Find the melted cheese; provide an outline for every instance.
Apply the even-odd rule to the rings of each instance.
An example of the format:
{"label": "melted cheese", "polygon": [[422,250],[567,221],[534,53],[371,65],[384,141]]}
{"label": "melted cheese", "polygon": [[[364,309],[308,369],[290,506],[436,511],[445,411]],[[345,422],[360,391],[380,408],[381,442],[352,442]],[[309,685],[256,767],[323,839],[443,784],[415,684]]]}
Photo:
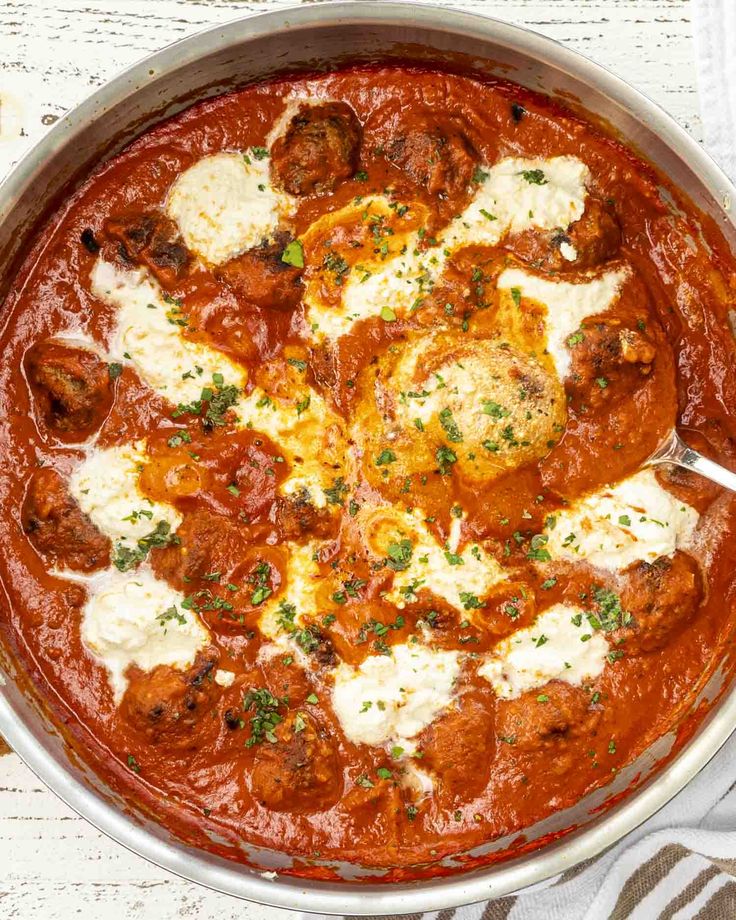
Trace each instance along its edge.
{"label": "melted cheese", "polygon": [[166,521],[174,532],[181,522],[181,516],[171,505],[153,501],[144,496],[139,487],[140,470],[146,461],[144,441],[105,449],[93,449],[73,471],[69,484],[70,492],[84,513],[88,515],[97,528],[113,541],[134,542],[152,532],[160,521]]}
{"label": "melted cheese", "polygon": [[181,334],[181,327],[175,320],[181,316],[174,305],[167,303],[159,286],[144,270],[123,270],[99,258],[91,274],[92,294],[117,309],[117,333],[114,351],[131,362],[140,376],[153,390],[173,403],[188,403],[198,399],[204,386],[211,385],[214,374],[221,374],[226,384],[244,385],[246,375],[244,370],[217,350],[201,343],[190,341]]}
{"label": "melted cheese", "polygon": [[[214,375],[221,376],[225,385],[233,384],[242,388],[246,380],[246,370],[212,346],[186,339],[178,322],[176,308],[166,302],[159,285],[143,270],[124,271],[99,259],[92,273],[93,293],[118,310],[117,353],[128,357],[140,375],[153,390],[176,404],[193,402],[200,398],[204,386],[211,386]],[[286,495],[306,488],[314,505],[325,506],[324,489],[331,487],[345,460],[340,434],[342,427],[340,420],[316,391],[301,381],[288,402],[257,388],[239,400],[234,409],[240,425],[263,432],[280,447],[291,466],[290,474],[282,488]]]}
{"label": "melted cheese", "polygon": [[259,620],[259,628],[262,634],[279,644],[288,636],[280,622],[282,605],[291,605],[296,609],[292,623],[297,627],[301,625],[303,615],[318,611],[317,594],[324,578],[314,557],[321,545],[315,542],[304,544],[290,543],[285,588],[265,603]]}
{"label": "melted cheese", "polygon": [[341,475],[346,462],[343,424],[336,414],[329,408],[321,395],[301,381],[288,401],[267,394],[258,387],[238,403],[236,408],[241,424],[265,434],[279,447],[290,466],[289,474],[280,488],[283,495],[292,495],[303,491],[317,508],[327,505],[325,490],[333,486],[336,478]]}
{"label": "melted cheese", "polygon": [[395,573],[392,587],[385,597],[400,608],[417,601],[416,592],[426,588],[467,616],[472,607],[466,606],[472,595],[480,600],[499,582],[506,577],[500,565],[478,545],[467,546],[458,554],[461,522],[454,524],[446,548],[439,544],[424,522],[424,515],[419,511],[404,514],[397,508],[384,507],[361,514],[360,523],[368,546],[377,557],[386,558],[391,544],[407,538],[411,544],[411,557],[406,568]]}
{"label": "melted cheese", "polygon": [[271,237],[281,221],[294,210],[291,197],[273,187],[270,181],[268,157],[257,158],[252,151],[248,153],[220,153],[201,159],[179,176],[171,187],[166,206],[167,213],[178,225],[187,246],[208,264],[219,264]]}
{"label": "melted cheese", "polygon": [[184,595],[158,580],[147,569],[142,568],[130,575],[111,570],[92,582],[92,589],[82,614],[81,634],[84,645],[106,668],[116,702],[120,701],[127,687],[126,672],[131,665],[136,665],[146,672],[162,664],[182,669],[192,665],[198,651],[209,643],[209,634],[192,612],[181,607]]}
{"label": "melted cheese", "polygon": [[434,650],[419,644],[400,644],[392,647],[390,655],[370,656],[356,668],[342,662],[334,671],[333,708],[347,737],[353,742],[376,746],[391,742],[404,742],[416,736],[450,704],[459,670],[458,652]]}
{"label": "melted cheese", "polygon": [[[422,301],[441,277],[449,254],[456,249],[471,245],[496,245],[509,233],[535,227],[543,229],[564,228],[581,217],[585,208],[589,170],[578,158],[565,156],[548,159],[507,158],[490,167],[465,210],[437,235],[437,245],[423,250],[419,232],[389,237],[388,252],[378,261],[366,263],[366,271],[351,271],[344,283],[339,307],[321,305],[307,290],[308,318],[315,338],[336,338],[347,333],[359,320],[386,314],[401,317],[420,307]],[[388,200],[374,196],[359,205],[361,209],[385,212],[389,206]],[[354,207],[344,209],[347,220],[354,215]],[[574,258],[574,248],[568,247],[565,256]],[[314,232],[315,225],[307,231],[307,235]]]}
{"label": "melted cheese", "polygon": [[546,346],[560,378],[564,378],[569,371],[571,359],[567,340],[580,326],[586,318],[604,312],[611,307],[618,297],[622,286],[629,275],[629,268],[620,268],[583,282],[574,283],[550,280],[529,273],[521,269],[506,269],[498,279],[498,290],[517,289],[522,296],[546,305]]}
{"label": "melted cheese", "polygon": [[491,683],[497,695],[505,699],[511,699],[555,679],[578,685],[601,674],[604,668],[609,648],[604,636],[592,629],[583,611],[579,608],[557,603],[540,615],[532,626],[518,631],[498,644],[479,670],[479,674]]}
{"label": "melted cheese", "polygon": [[661,556],[671,556],[677,548],[686,548],[689,544],[698,521],[697,512],[660,486],[652,469],[645,469],[609,488],[583,498],[555,516],[554,529],[547,529],[548,542],[546,547],[553,559],[586,560],[592,565],[606,569],[621,570],[638,561],[651,562]]}

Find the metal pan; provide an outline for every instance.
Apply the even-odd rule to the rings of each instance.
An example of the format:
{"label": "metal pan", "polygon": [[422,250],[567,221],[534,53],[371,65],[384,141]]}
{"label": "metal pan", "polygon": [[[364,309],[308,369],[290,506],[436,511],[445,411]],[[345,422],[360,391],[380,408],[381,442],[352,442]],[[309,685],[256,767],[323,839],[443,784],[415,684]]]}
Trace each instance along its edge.
{"label": "metal pan", "polygon": [[[170,46],[126,70],[61,119],[0,187],[0,298],[4,294],[33,233],[89,171],[151,125],[197,100],[267,76],[302,69],[330,69],[349,62],[395,58],[459,62],[515,81],[593,113],[666,175],[703,213],[717,222],[732,248],[736,248],[736,228],[728,206],[736,190],[706,154],[669,116],[629,85],[583,57],[535,33],[481,16],[413,3],[369,2],[315,4],[245,18],[212,28]],[[0,631],[0,731],[34,772],[71,807],[112,838],[160,866],[211,888],[264,904],[322,913],[385,914],[434,910],[505,895],[563,871],[609,847],[671,799],[720,748],[736,723],[736,688],[727,687],[725,660],[694,705],[715,701],[686,745],[663,766],[675,740],[675,732],[657,742],[606,788],[527,831],[526,843],[577,827],[540,848],[481,868],[430,880],[388,883],[356,866],[336,865],[341,881],[305,881],[277,873],[290,862],[281,853],[249,852],[254,869],[184,845],[128,803],[120,801],[68,748]],[[510,841],[497,841],[479,851],[502,853]],[[635,787],[627,796],[617,796],[631,785]],[[448,869],[462,864],[446,859]]]}

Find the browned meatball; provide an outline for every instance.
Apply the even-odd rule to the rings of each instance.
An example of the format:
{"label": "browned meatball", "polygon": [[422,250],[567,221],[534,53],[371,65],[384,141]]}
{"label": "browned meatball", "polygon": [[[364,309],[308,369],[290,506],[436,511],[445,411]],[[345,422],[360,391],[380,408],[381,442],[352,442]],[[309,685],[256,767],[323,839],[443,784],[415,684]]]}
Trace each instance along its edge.
{"label": "browned meatball", "polygon": [[27,376],[45,423],[58,434],[66,438],[83,439],[102,424],[111,407],[113,394],[109,365],[91,351],[54,341],[36,344],[26,355]]}
{"label": "browned meatball", "polygon": [[397,133],[386,145],[386,155],[390,161],[407,173],[412,180],[430,194],[450,203],[454,208],[466,197],[479,158],[461,127],[454,119],[430,113],[414,115],[402,124]]}
{"label": "browned meatball", "polygon": [[62,477],[53,468],[41,468],[33,474],[28,486],[21,514],[23,528],[34,547],[43,557],[58,565],[77,571],[87,572],[110,565],[110,540],[98,530],[70,494]]}
{"label": "browned meatball", "polygon": [[333,526],[333,519],[328,509],[319,509],[314,506],[306,490],[287,497],[278,497],[273,505],[272,517],[284,540],[297,540],[305,535],[312,535],[322,538],[330,536]]}
{"label": "browned meatball", "polygon": [[459,700],[456,708],[450,709],[431,725],[420,744],[423,755],[421,762],[436,773],[439,793],[454,799],[459,798],[468,799],[479,794],[487,784],[494,755],[493,716],[493,701],[490,694],[483,694],[479,691],[473,691],[463,695]]}
{"label": "browned meatball", "polygon": [[307,674],[297,662],[293,655],[280,652],[269,657],[263,662],[262,667],[265,681],[270,692],[277,698],[286,698],[292,706],[302,704],[311,691],[311,686],[307,678]]}
{"label": "browned meatball", "polygon": [[215,275],[230,287],[238,300],[264,308],[287,310],[293,309],[300,301],[303,289],[301,278],[302,270],[284,262],[282,258],[284,251],[290,240],[289,234],[278,233],[273,242],[265,241],[260,245],[227,262],[215,271]]}
{"label": "browned meatball", "polygon": [[120,244],[120,253],[125,260],[148,267],[160,283],[165,287],[172,287],[185,276],[193,259],[182,239],[177,226],[170,218],[158,211],[148,211],[121,215],[106,222],[104,228],[106,235]]}
{"label": "browned meatball", "polygon": [[213,678],[219,655],[215,649],[211,648],[198,654],[193,666],[185,672],[161,664],[149,672],[137,670],[130,676],[130,681],[120,706],[120,715],[153,744],[163,743],[177,749],[196,749],[200,743],[200,731],[214,725],[212,709],[222,690]]}
{"label": "browned meatball", "polygon": [[629,654],[645,653],[662,648],[692,619],[701,601],[703,594],[702,578],[696,562],[692,557],[678,550],[672,558],[661,557],[651,564],[642,561],[627,572],[627,584],[621,594],[621,607],[633,617],[632,623],[617,633],[617,637],[625,640],[622,647]]}
{"label": "browned meatball", "polygon": [[276,744],[264,739],[256,748],[255,762],[251,776],[252,793],[265,806],[276,811],[307,813],[325,810],[339,800],[342,784],[339,763],[327,733],[320,728],[313,717],[302,712],[289,714],[276,728]]}
{"label": "browned meatball", "polygon": [[570,338],[572,360],[567,389],[572,405],[576,410],[583,406],[593,410],[621,399],[632,393],[651,372],[656,356],[656,346],[644,331],[624,325],[618,320],[612,318],[587,324]]}
{"label": "browned meatball", "polygon": [[357,165],[361,135],[360,125],[354,111],[345,103],[325,103],[314,105],[302,105],[284,132],[274,143],[271,150],[271,169],[274,180],[290,194],[300,196],[331,193],[339,182],[352,176]]}
{"label": "browned meatball", "polygon": [[591,696],[582,689],[561,681],[554,680],[541,687],[526,692],[514,699],[498,701],[496,717],[497,737],[523,751],[530,752],[548,751],[555,752],[569,739],[594,735],[600,713],[591,704]]}
{"label": "browned meatball", "polygon": [[[565,230],[542,231],[536,228],[531,228],[515,235],[509,236],[505,244],[518,258],[538,269],[550,272],[562,272],[570,270],[585,270],[593,268],[616,256],[621,245],[621,230],[613,209],[597,199],[590,198],[582,217]],[[566,257],[574,254],[573,258]]]}

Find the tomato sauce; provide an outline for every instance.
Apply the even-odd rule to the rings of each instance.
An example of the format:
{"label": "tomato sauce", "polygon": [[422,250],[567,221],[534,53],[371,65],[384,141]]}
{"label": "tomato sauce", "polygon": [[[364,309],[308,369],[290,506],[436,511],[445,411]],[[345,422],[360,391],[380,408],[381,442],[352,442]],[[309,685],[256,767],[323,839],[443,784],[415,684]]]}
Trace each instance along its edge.
{"label": "tomato sauce", "polygon": [[[678,725],[730,641],[736,612],[735,569],[736,503],[717,488],[681,471],[659,471],[659,485],[701,514],[695,547],[608,577],[584,561],[549,560],[534,535],[583,496],[635,474],[674,425],[695,448],[736,469],[736,355],[728,318],[736,300],[733,256],[713,229],[699,233],[698,214],[672,189],[681,210],[674,214],[660,191],[667,183],[633,153],[576,115],[512,83],[406,65],[350,68],[337,73],[264,83],[204,102],[149,131],[90,176],[40,233],[5,302],[0,375],[0,538],[5,546],[0,571],[11,604],[0,612],[0,626],[77,749],[111,783],[178,835],[234,859],[244,859],[241,843],[270,847],[302,859],[341,860],[410,872],[490,841],[519,833],[603,785],[656,739]],[[610,264],[629,266],[630,278],[610,312],[585,323],[564,389],[566,421],[541,454],[479,481],[449,467],[426,474],[365,459],[381,450],[379,415],[360,414],[406,345],[438,331],[484,343],[504,324],[496,281],[513,265],[553,280],[597,277]],[[176,414],[176,400],[155,392],[131,364],[117,364],[90,405],[71,411],[69,394],[57,395],[60,358],[37,348],[70,331],[109,355],[115,339],[116,310],[91,292],[90,273],[99,258],[152,272],[189,323],[182,336],[224,353],[247,373],[247,385],[287,399],[294,378],[324,399],[339,426],[365,417],[365,450],[347,437],[355,462],[322,507],[288,503],[283,489],[294,464],[273,436],[234,424],[228,404],[209,426],[199,410]],[[465,169],[487,169],[507,157],[535,160],[569,156],[588,166],[591,204],[576,229],[577,265],[560,264],[559,247],[533,230],[453,251],[441,276],[416,312],[363,319],[336,341],[314,339],[305,320],[304,289],[316,276],[326,303],[339,302],[342,283],[374,250],[375,233],[358,220],[314,232],[315,222],[389,188],[392,204],[412,203],[403,230],[430,242],[470,200]],[[152,501],[169,502],[181,517],[175,541],[165,532],[146,549],[153,575],[193,601],[210,641],[185,676],[164,665],[148,673],[133,664],[122,701],[113,694],[105,665],[83,643],[81,626],[91,585],[65,565],[92,525],[63,490],[90,446],[86,424],[98,450],[147,439],[139,489]],[[224,151],[263,150],[289,96],[329,100],[319,130],[320,156],[301,156],[270,143],[271,173],[296,199],[287,237],[272,240],[278,271],[265,256],[213,268],[186,251],[163,223],[164,257],[148,241],[136,257],[132,237],[113,225],[130,214],[161,213],[174,180],[200,159]],[[331,675],[340,662],[353,667],[420,636],[436,650],[457,652],[461,663],[451,705],[416,733],[414,762],[434,780],[421,795],[406,780],[407,762],[395,747],[353,741],[330,701]],[[557,679],[515,697],[501,698],[478,672],[483,656],[556,603],[588,608],[605,588],[633,613],[634,626],[619,620],[602,673],[578,686]],[[388,598],[401,558],[375,565],[352,509],[383,502],[418,508],[438,546],[450,546],[455,506],[462,509],[464,542],[480,544],[505,576],[464,613],[432,591],[432,572],[414,602],[401,607]],[[320,571],[340,574],[344,588],[323,590],[299,654],[263,655],[262,600],[286,590],[292,547],[317,540]],[[630,330],[633,356],[600,368],[610,328]],[[541,321],[535,302],[521,298],[520,341],[535,343]],[[76,571],[98,568],[116,547],[99,537]],[[305,263],[280,257],[299,239]],[[235,675],[229,687],[213,681],[214,667]],[[82,368],[86,389],[96,372]],[[323,264],[324,251],[343,253]]]}

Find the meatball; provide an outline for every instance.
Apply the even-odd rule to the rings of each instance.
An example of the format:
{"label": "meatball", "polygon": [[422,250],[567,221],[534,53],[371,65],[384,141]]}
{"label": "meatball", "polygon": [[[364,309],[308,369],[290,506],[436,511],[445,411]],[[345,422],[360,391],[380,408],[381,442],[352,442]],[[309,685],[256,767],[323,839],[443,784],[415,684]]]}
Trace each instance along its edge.
{"label": "meatball", "polygon": [[66,484],[58,472],[51,468],[42,468],[34,473],[29,483],[21,513],[22,525],[35,549],[45,558],[57,565],[77,571],[88,572],[109,565],[111,545],[109,539],[98,530],[70,494]]}
{"label": "meatball", "polygon": [[174,748],[196,749],[199,745],[198,734],[203,727],[213,726],[212,709],[222,690],[214,680],[213,673],[219,657],[216,649],[210,648],[198,654],[193,666],[185,672],[166,665],[160,665],[149,672],[137,671],[131,675],[129,684],[120,706],[121,715],[135,729],[145,736],[149,742],[166,744]]}
{"label": "meatball", "polygon": [[565,682],[553,680],[541,687],[525,692],[515,699],[499,700],[496,717],[497,737],[523,751],[533,753],[544,751],[557,753],[568,739],[594,735],[600,714],[591,704],[590,694]]}
{"label": "meatball", "polygon": [[332,531],[333,521],[332,517],[327,509],[318,509],[312,504],[309,494],[305,489],[287,497],[278,496],[273,506],[272,517],[284,540],[297,540],[306,535],[311,535],[321,538],[328,538]]}
{"label": "meatball", "polygon": [[627,653],[640,654],[660,649],[692,619],[701,601],[703,594],[702,578],[695,559],[683,552],[677,551],[672,558],[661,557],[653,563],[641,562],[628,571],[626,585],[621,594],[621,607],[633,617],[633,622],[617,632],[617,637],[625,640],[623,646]]}
{"label": "meatball", "polygon": [[89,350],[53,341],[36,344],[26,355],[26,370],[28,379],[46,425],[56,433],[71,439],[83,439],[101,425],[111,408],[113,393],[108,364]]}
{"label": "meatball", "polygon": [[480,794],[487,784],[494,755],[493,723],[493,701],[476,692],[465,693],[458,703],[457,708],[450,709],[430,726],[420,746],[423,754],[421,763],[436,773],[439,793],[454,799],[467,799]]}
{"label": "meatball", "polygon": [[656,346],[644,331],[626,326],[613,318],[589,324],[572,337],[571,353],[572,359],[570,378],[567,383],[567,391],[574,407],[582,406],[594,410],[630,395],[652,371],[656,355]]}
{"label": "meatball", "polygon": [[339,763],[327,733],[320,728],[312,716],[299,712],[287,716],[276,728],[276,744],[264,739],[256,748],[255,760],[250,780],[253,794],[265,806],[273,810],[307,813],[325,810],[338,800],[342,787]]}
{"label": "meatball", "polygon": [[430,113],[415,117],[401,126],[398,133],[386,144],[386,155],[389,160],[408,174],[411,179],[429,193],[456,207],[467,195],[479,157],[459,124],[453,118],[444,118]]}
{"label": "meatball", "polygon": [[283,650],[268,657],[262,664],[264,678],[269,691],[277,698],[286,698],[292,706],[301,704],[311,692],[311,686],[308,680],[307,674],[295,660],[293,655],[284,655]]}
{"label": "meatball", "polygon": [[283,261],[283,253],[290,240],[289,234],[277,233],[273,242],[265,241],[260,245],[227,262],[215,271],[216,277],[223,281],[231,288],[237,299],[260,307],[286,311],[294,308],[300,301],[303,289],[301,278],[302,270]]}
{"label": "meatball", "polygon": [[289,123],[285,131],[274,143],[271,150],[271,170],[274,181],[290,194],[300,196],[331,193],[338,183],[351,177],[357,165],[361,135],[360,125],[354,111],[345,103],[326,103],[314,105],[302,105]]}
{"label": "meatball", "polygon": [[170,218],[158,211],[140,213],[125,214],[107,221],[104,227],[105,235],[119,243],[121,256],[127,261],[148,267],[153,274],[164,287],[172,287],[185,276],[193,259],[182,239],[177,226]]}
{"label": "meatball", "polygon": [[[180,542],[151,552],[151,561],[155,574],[184,591],[191,591],[191,585],[211,572],[217,571],[229,576],[241,559],[247,557],[248,545],[238,527],[226,518],[206,511],[196,511],[187,515],[177,532]],[[212,582],[211,587],[216,587],[219,582]]]}
{"label": "meatball", "polygon": [[581,218],[564,230],[542,231],[537,228],[531,228],[520,233],[509,237],[505,245],[520,259],[538,269],[550,272],[563,272],[567,270],[586,270],[594,268],[617,255],[621,242],[621,230],[613,210],[597,199],[590,198]]}

